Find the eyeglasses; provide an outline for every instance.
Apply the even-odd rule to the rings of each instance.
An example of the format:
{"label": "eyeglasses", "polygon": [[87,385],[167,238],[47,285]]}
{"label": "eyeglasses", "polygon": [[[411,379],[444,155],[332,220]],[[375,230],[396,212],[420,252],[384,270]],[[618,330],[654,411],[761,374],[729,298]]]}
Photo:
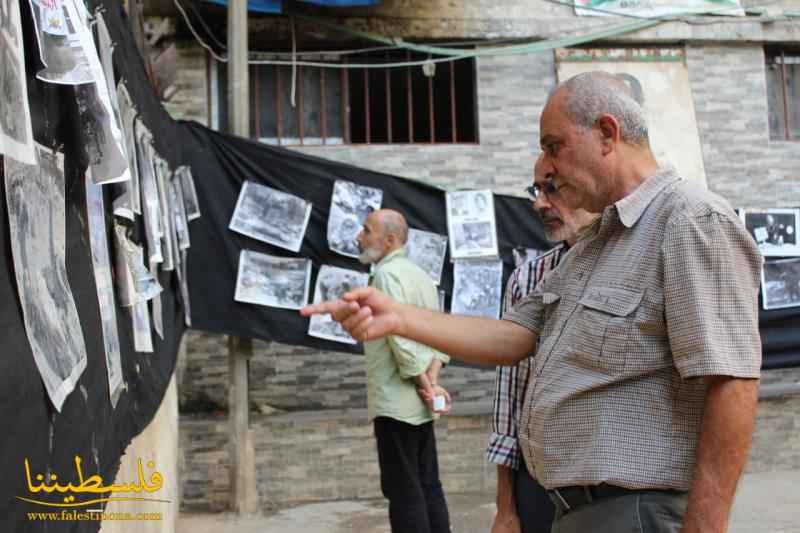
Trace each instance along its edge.
{"label": "eyeglasses", "polygon": [[549,197],[553,197],[559,193],[552,181],[548,181],[543,184],[535,183],[533,185],[529,186],[524,189],[529,196],[530,200],[535,203],[540,198],[543,192]]}

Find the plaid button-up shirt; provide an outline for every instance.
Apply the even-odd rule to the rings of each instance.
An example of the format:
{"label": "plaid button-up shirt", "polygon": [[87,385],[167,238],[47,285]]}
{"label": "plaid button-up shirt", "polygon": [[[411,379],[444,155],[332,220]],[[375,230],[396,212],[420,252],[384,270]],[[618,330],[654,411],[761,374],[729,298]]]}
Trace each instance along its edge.
{"label": "plaid button-up shirt", "polygon": [[537,479],[547,488],[604,482],[629,488],[690,489],[706,392],[703,376],[722,375],[746,378],[759,378],[761,357],[757,304],[762,259],[756,245],[726,201],[668,170],[647,178],[633,193],[605,209],[600,219],[586,229],[558,267],[505,318],[540,334],[533,379],[522,415],[519,438],[527,463],[534,466]]}
{"label": "plaid button-up shirt", "polygon": [[[522,411],[524,396],[528,388],[532,371],[531,358],[526,358],[517,365],[509,367],[497,367],[492,422],[492,428],[486,453],[488,460],[492,463],[512,468],[518,469],[521,455],[518,442],[519,417]],[[507,312],[523,298],[528,295],[549,272],[557,266],[565,250],[564,246],[560,245],[534,259],[525,262],[514,270],[507,282],[504,296],[503,313]]]}

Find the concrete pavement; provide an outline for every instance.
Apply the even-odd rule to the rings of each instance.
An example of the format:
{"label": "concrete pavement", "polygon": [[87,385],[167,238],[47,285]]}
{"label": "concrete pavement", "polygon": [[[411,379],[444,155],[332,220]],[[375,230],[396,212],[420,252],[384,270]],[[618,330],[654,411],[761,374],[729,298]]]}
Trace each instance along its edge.
{"label": "concrete pavement", "polygon": [[[295,506],[264,515],[244,518],[226,514],[181,514],[178,523],[177,533],[390,533],[385,503],[380,500],[311,503]],[[729,533],[800,533],[800,470],[745,474],[741,480],[733,512]],[[495,509],[493,494],[473,494],[469,495],[448,495],[453,533],[488,533]]]}

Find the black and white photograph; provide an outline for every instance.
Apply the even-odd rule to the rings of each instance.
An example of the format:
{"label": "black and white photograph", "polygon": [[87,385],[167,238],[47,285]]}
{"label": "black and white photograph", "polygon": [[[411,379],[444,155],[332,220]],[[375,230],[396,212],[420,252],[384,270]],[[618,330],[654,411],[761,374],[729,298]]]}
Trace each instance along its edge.
{"label": "black and white photograph", "polygon": [[448,229],[450,244],[451,260],[470,258],[491,257],[498,257],[498,251],[493,196],[490,190],[474,190],[470,191],[447,192],[446,198]]}
{"label": "black and white photograph", "polygon": [[25,73],[25,52],[22,40],[19,6],[18,0],[0,0],[0,152],[20,162],[31,165],[36,164],[35,144],[33,139],[30,110],[28,99],[27,84]]}
{"label": "black and white photograph", "polygon": [[129,308],[132,317],[132,321],[134,338],[134,348],[136,352],[143,353],[153,353],[153,345],[151,325],[149,309],[147,300],[136,304]]}
{"label": "black and white photograph", "polygon": [[93,83],[95,79],[87,52],[84,48],[80,33],[87,32],[84,17],[82,21],[72,0],[54,0],[50,2],[31,0],[30,4],[33,12],[42,63],[46,66],[36,74],[41,81],[58,84],[75,85]]}
{"label": "black and white photograph", "polygon": [[191,221],[201,217],[199,202],[195,188],[193,176],[191,172],[191,168],[187,165],[182,165],[176,169],[175,173],[176,177],[180,180],[187,220]]}
{"label": "black and white photograph", "polygon": [[443,313],[445,312],[446,308],[446,294],[444,290],[440,289],[438,291],[438,299],[439,311]]}
{"label": "black and white photograph", "polygon": [[171,271],[175,270],[175,261],[173,255],[173,239],[176,233],[175,229],[174,218],[170,208],[168,186],[173,177],[173,173],[170,171],[168,163],[154,151],[154,167],[161,219],[161,246],[163,258],[161,269],[165,271]]}
{"label": "black and white photograph", "polygon": [[446,254],[448,240],[447,236],[425,231],[410,228],[405,248],[408,259],[414,263],[427,273],[432,279],[437,286],[441,281],[441,276]]}
{"label": "black and white photograph", "polygon": [[66,398],[73,390],[87,363],[86,349],[78,314],[67,275],[66,250],[65,178],[62,154],[36,145],[37,165],[27,165],[5,157],[5,183],[11,250],[23,318],[33,357],[52,403],[59,412]]}
{"label": "black and white photograph", "polygon": [[[91,163],[98,166],[95,170],[95,179],[102,184],[121,182],[131,180],[129,156],[125,137],[122,127],[123,122],[119,106],[118,97],[114,75],[112,55],[114,46],[101,12],[96,15],[97,29],[97,47],[105,85],[106,94],[113,118],[111,121],[105,117],[106,108],[98,100],[90,122],[97,123],[99,127],[90,129],[84,127],[84,136],[94,141],[99,146],[105,146],[102,153],[105,157],[90,157]],[[93,84],[95,92],[100,89],[101,84]],[[83,121],[83,109],[81,115]],[[99,131],[103,134],[94,133]],[[115,129],[111,131],[114,125]],[[77,89],[86,87],[82,86]]]}
{"label": "black and white photograph", "polygon": [[533,261],[545,252],[543,250],[521,247],[515,247],[512,251],[515,267],[518,267],[529,261]]}
{"label": "black and white photograph", "polygon": [[117,99],[123,137],[123,142],[129,165],[129,180],[121,182],[115,186],[115,196],[113,207],[115,215],[133,221],[137,211],[134,207],[134,202],[138,200],[139,183],[134,126],[137,113],[126,86],[121,81],[117,86]]}
{"label": "black and white photograph", "polygon": [[175,228],[178,241],[178,249],[182,251],[190,248],[190,238],[188,222],[186,215],[182,189],[181,180],[173,178],[168,185],[168,199],[171,204],[170,209],[174,216]]}
{"label": "black and white photograph", "polygon": [[295,252],[300,250],[310,217],[312,208],[311,203],[297,196],[249,181],[245,181],[240,192],[230,224],[229,229],[269,244]]}
{"label": "black and white photograph", "polygon": [[748,231],[755,239],[764,257],[777,257],[800,256],[800,244],[798,240],[797,232],[800,227],[800,209],[773,208],[775,209],[740,209],[739,213]]}
{"label": "black and white photograph", "polygon": [[793,307],[800,307],[800,258],[772,260],[764,262],[762,272],[762,305],[765,310]]}
{"label": "black and white photograph", "polygon": [[119,336],[117,328],[117,319],[106,224],[104,200],[102,187],[94,182],[89,168],[85,178],[86,192],[87,217],[96,289],[100,314],[111,406],[115,408],[123,387],[123,377],[121,363],[121,354]]}
{"label": "black and white photograph", "polygon": [[451,314],[482,316],[498,319],[500,317],[503,265],[501,261],[483,260],[460,260],[454,262],[454,284],[451,305]]}
{"label": "black and white photograph", "polygon": [[190,295],[188,285],[188,276],[187,272],[188,266],[188,251],[184,250],[181,254],[180,266],[177,270],[178,280],[180,285],[182,306],[184,313],[184,320],[185,326],[190,328],[192,327]]}
{"label": "black and white photograph", "polygon": [[289,258],[273,256],[249,250],[242,250],[239,261],[235,297],[236,301],[278,308],[298,310],[308,303],[309,288],[312,262],[307,258]]}
{"label": "black and white photograph", "polygon": [[163,263],[163,258],[161,236],[163,231],[161,226],[162,222],[161,209],[155,175],[151,133],[145,129],[141,129],[137,145],[137,155],[139,166],[139,170],[143,215],[145,231],[146,247],[148,254],[148,264]]}
{"label": "black and white photograph", "polygon": [[352,182],[341,180],[337,180],[334,185],[328,221],[327,232],[328,243],[331,250],[342,255],[355,258],[359,257],[359,251],[356,239],[368,215],[372,212],[380,209],[383,197],[383,191],[375,188],[358,185]]}
{"label": "black and white photograph", "polygon": [[[318,303],[326,300],[337,299],[350,290],[368,285],[369,277],[367,273],[325,265],[320,267],[315,287],[313,303]],[[340,324],[334,321],[330,315],[313,315],[310,319],[308,334],[311,336],[349,344],[356,344],[356,340],[351,337]]]}
{"label": "black and white photograph", "polygon": [[117,289],[120,305],[128,307],[150,300],[160,293],[163,289],[156,278],[145,265],[143,247],[134,243],[128,238],[128,229],[122,225],[116,223],[114,228],[115,242],[115,268],[117,284]]}

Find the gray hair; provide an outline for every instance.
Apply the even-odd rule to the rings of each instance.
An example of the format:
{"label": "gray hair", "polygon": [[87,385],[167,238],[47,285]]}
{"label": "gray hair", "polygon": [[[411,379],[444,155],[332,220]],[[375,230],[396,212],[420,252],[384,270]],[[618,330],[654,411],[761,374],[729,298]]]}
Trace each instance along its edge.
{"label": "gray hair", "polygon": [[616,118],[620,125],[620,134],[623,141],[633,144],[645,146],[649,145],[648,127],[644,111],[630,87],[621,77],[603,72],[595,71],[579,74],[561,83],[551,92],[551,96],[562,87],[567,90],[567,108],[572,120],[577,126],[588,129],[594,126],[600,115],[606,113]]}
{"label": "gray hair", "polygon": [[391,234],[396,236],[401,244],[406,244],[408,237],[408,226],[403,216],[399,212],[388,209],[381,210],[382,215],[381,220],[385,237]]}

